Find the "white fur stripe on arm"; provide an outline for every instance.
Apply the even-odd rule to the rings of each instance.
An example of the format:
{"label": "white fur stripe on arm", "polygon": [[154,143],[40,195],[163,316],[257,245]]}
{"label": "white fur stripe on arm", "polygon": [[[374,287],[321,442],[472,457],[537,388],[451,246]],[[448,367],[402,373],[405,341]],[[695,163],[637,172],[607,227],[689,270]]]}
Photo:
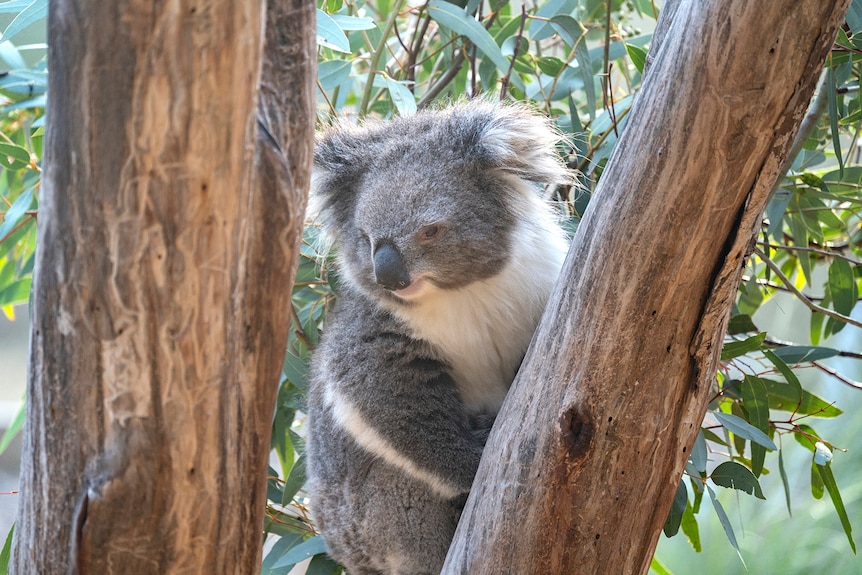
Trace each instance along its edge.
{"label": "white fur stripe on arm", "polygon": [[382,436],[365,420],[359,412],[346,398],[328,385],[325,391],[325,402],[331,406],[334,419],[341,427],[345,429],[360,446],[391,464],[401,469],[414,478],[426,484],[443,498],[450,499],[456,497],[460,492],[443,478],[429,471],[421,469],[411,460],[401,453]]}

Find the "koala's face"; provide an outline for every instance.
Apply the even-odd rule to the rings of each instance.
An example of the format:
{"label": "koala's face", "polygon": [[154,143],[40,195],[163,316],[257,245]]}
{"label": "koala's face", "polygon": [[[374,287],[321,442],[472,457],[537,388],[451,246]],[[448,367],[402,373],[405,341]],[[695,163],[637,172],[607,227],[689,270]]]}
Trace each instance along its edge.
{"label": "koala's face", "polygon": [[474,101],[435,111],[427,111],[368,127],[334,127],[321,136],[315,150],[315,196],[324,226],[337,242],[343,277],[373,296],[392,302],[416,302],[433,289],[454,290],[499,274],[510,259],[517,221],[528,216],[536,200],[530,182],[570,182],[572,178],[554,151],[558,137],[548,124],[521,107]]}
{"label": "koala's face", "polygon": [[421,295],[428,284],[447,290],[456,289],[499,273],[508,261],[514,217],[506,207],[502,190],[493,191],[503,185],[498,177],[471,168],[467,163],[443,154],[429,157],[427,149],[397,153],[398,159],[384,155],[362,175],[356,186],[354,211],[339,235],[342,266],[348,277],[367,291],[408,301]]}

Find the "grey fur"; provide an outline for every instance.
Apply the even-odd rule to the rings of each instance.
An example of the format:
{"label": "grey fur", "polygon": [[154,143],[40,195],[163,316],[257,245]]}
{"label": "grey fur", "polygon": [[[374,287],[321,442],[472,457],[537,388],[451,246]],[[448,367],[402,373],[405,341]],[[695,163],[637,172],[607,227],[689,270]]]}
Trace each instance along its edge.
{"label": "grey fur", "polygon": [[520,107],[474,102],[362,128],[335,127],[322,136],[316,148],[313,198],[319,218],[336,247],[343,284],[326,322],[324,339],[314,355],[309,402],[308,464],[312,510],[333,558],[343,563],[351,575],[418,575],[439,573],[496,412],[522,357],[555,280],[566,249],[565,239],[530,182],[569,182],[571,178],[554,153],[557,136],[544,121]]}

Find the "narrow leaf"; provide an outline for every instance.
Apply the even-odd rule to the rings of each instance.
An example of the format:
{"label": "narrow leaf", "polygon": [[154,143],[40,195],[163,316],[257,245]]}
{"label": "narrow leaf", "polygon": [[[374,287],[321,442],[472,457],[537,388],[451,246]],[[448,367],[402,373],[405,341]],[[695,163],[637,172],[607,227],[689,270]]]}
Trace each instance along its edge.
{"label": "narrow leaf", "polygon": [[767,435],[738,416],[721,412],[711,412],[727,430],[743,438],[757,443],[765,447],[770,450],[776,450],[777,446],[774,443]]}
{"label": "narrow leaf", "polygon": [[629,57],[639,73],[643,73],[644,68],[647,55],[647,51],[641,47],[626,43],[625,46]]}
{"label": "narrow leaf", "polygon": [[823,88],[827,90],[827,104],[829,115],[833,148],[839,168],[839,174],[843,174],[844,165],[840,139],[839,125],[840,115],[838,111],[837,98],[837,84],[833,67],[827,67],[827,79]]}
{"label": "narrow leaf", "polygon": [[[499,71],[504,74],[509,72],[510,63],[503,55],[499,47],[489,33],[478,21],[471,17],[461,8],[453,4],[436,0],[437,3],[428,5],[428,13],[438,24],[458,34],[466,37],[475,45],[477,49],[494,62]],[[509,80],[523,91],[525,86],[519,76],[513,74]]]}
{"label": "narrow leaf", "polygon": [[8,41],[24,29],[47,16],[48,0],[35,0],[21,11],[17,15],[9,24],[2,34],[2,41]]}
{"label": "narrow leaf", "polygon": [[[765,434],[769,433],[769,409],[767,389],[762,379],[754,376],[746,375],[741,386],[743,404],[748,414],[750,423]],[[752,442],[751,447],[751,471],[756,477],[762,473],[766,450],[762,445]]]}
{"label": "narrow leaf", "polygon": [[838,515],[854,555],[856,554],[856,548],[854,540],[852,536],[852,528],[845,508],[836,482],[829,464],[823,466],[814,464],[817,469],[828,492]]}
{"label": "narrow leaf", "polygon": [[667,537],[672,537],[676,535],[679,529],[683,514],[685,511],[688,500],[686,486],[684,480],[681,479],[670,510],[663,529],[664,533]]}
{"label": "narrow leaf", "polygon": [[699,531],[699,527],[696,519],[694,507],[688,502],[683,516],[681,526],[682,530],[695,552],[700,553],[702,548]]}
{"label": "narrow leaf", "polygon": [[779,471],[783,486],[784,490],[787,509],[790,516],[792,516],[790,492],[789,484],[783,461],[783,450],[780,449],[779,452],[778,463]]}
{"label": "narrow leaf", "polygon": [[707,456],[708,454],[703,430],[701,429],[698,433],[697,437],[693,446],[690,459],[693,465],[698,472],[706,472]]}
{"label": "narrow leaf", "polygon": [[368,17],[361,17],[338,14],[332,14],[330,17],[337,26],[343,31],[348,31],[367,30],[374,29],[376,26],[372,18]]}
{"label": "narrow leaf", "polygon": [[768,350],[763,350],[764,355],[778,370],[784,377],[786,381],[791,387],[794,393],[797,397],[797,401],[802,398],[803,390],[800,382],[797,377],[786,363],[777,355],[773,351],[766,349]]}
{"label": "narrow leaf", "polygon": [[326,552],[326,546],[324,540],[319,536],[315,536],[299,544],[292,548],[279,559],[272,567],[275,568],[292,566],[312,556]]}
{"label": "narrow leaf", "polygon": [[9,571],[8,569],[11,556],[11,548],[14,531],[14,522],[6,538],[2,551],[0,551],[0,575],[7,575]]}
{"label": "narrow leaf", "polygon": [[0,239],[5,238],[18,223],[25,213],[31,206],[33,198],[33,189],[30,188],[18,196],[6,212],[5,218],[0,228]]}
{"label": "narrow leaf", "polygon": [[323,90],[331,90],[341,85],[344,81],[348,79],[351,69],[351,62],[347,60],[335,59],[318,63],[318,80]]}
{"label": "narrow leaf", "polygon": [[754,474],[748,469],[742,465],[734,461],[728,461],[719,465],[712,473],[710,477],[714,483],[723,487],[737,489],[753,495],[758,498],[765,499],[760,485]]}
{"label": "narrow leaf", "polygon": [[0,440],[0,455],[4,452],[23,426],[25,415],[25,409],[26,405],[23,401],[19,406],[14,417]]}
{"label": "narrow leaf", "polygon": [[673,573],[654,556],[651,561],[650,572],[656,575],[673,575]]}
{"label": "narrow leaf", "polygon": [[843,411],[824,400],[807,391],[803,390],[800,398],[798,391],[791,385],[764,378],[760,378],[767,390],[770,408],[785,411],[825,418],[830,418],[841,415]]}
{"label": "narrow leaf", "polygon": [[713,490],[707,485],[707,490],[709,493],[712,504],[722,526],[729,541],[736,551],[744,566],[746,565],[743,559],[729,519],[720,503],[717,499]]}
{"label": "narrow leaf", "polygon": [[857,286],[854,276],[854,270],[850,263],[845,260],[836,258],[829,266],[828,271],[828,284],[832,299],[834,310],[846,316],[850,316],[859,297]]}
{"label": "narrow leaf", "polygon": [[732,359],[760,349],[766,337],[766,333],[764,332],[752,336],[742,341],[731,341],[724,344],[722,349],[721,356],[721,361],[728,361]]}
{"label": "narrow leaf", "polygon": [[839,351],[835,349],[819,346],[788,346],[773,350],[774,354],[790,365],[806,362],[817,361],[839,355]]}

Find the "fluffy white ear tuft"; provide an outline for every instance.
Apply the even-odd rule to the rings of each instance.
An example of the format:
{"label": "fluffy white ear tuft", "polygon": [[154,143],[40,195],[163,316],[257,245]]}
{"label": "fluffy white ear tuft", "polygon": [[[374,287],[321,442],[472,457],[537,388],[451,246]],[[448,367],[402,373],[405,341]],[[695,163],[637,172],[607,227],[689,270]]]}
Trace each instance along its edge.
{"label": "fluffy white ear tuft", "polygon": [[479,131],[475,142],[479,147],[479,154],[491,165],[529,181],[545,183],[574,184],[576,175],[565,165],[555,146],[565,140],[548,119],[533,112],[523,105],[513,104],[504,105],[479,102],[468,105],[483,122],[476,126]]}

